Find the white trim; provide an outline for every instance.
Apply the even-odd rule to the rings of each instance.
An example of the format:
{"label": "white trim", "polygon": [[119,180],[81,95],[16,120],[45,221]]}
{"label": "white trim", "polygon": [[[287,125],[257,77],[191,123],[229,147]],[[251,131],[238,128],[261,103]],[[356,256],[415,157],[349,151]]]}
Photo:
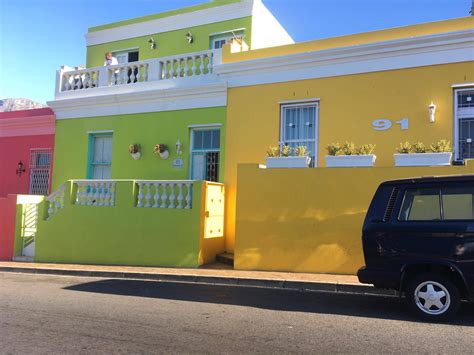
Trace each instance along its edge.
{"label": "white trim", "polygon": [[271,57],[256,59],[224,64],[214,66],[214,72],[228,82],[229,87],[237,87],[329,77],[416,67],[452,63],[474,61],[474,30],[464,30],[455,32],[385,41],[367,44],[343,47]]}
{"label": "white trim", "polygon": [[229,34],[241,31],[245,31],[247,29],[244,27],[235,29],[231,30],[228,30],[220,32],[212,33],[209,34],[209,37],[223,35]]}
{"label": "white trim", "polygon": [[131,48],[119,49],[115,50],[111,50],[110,52],[115,53],[128,52],[126,53],[134,51],[139,51],[139,47],[129,47]]}
{"label": "white trim", "polygon": [[463,88],[474,87],[474,82],[470,83],[456,84],[454,84],[450,87],[455,88]]}
{"label": "white trim", "polygon": [[215,123],[213,124],[198,124],[188,125],[187,127],[190,129],[204,128],[211,127],[221,127],[224,125],[220,123]]}
{"label": "white trim", "polygon": [[150,90],[144,90],[136,87],[146,83],[142,83],[132,86],[136,88],[132,91],[120,93],[113,93],[113,87],[103,88],[111,94],[105,95],[49,101],[48,104],[54,111],[58,120],[66,119],[139,113],[169,111],[199,108],[218,107],[226,106],[227,102],[227,88],[225,83],[218,82],[209,84],[204,81],[199,85]]}
{"label": "white trim", "polygon": [[97,130],[95,131],[87,131],[86,134],[99,134],[110,133],[114,133],[114,130]]}
{"label": "white trim", "polygon": [[297,104],[302,103],[300,104],[311,103],[318,103],[320,102],[320,98],[308,98],[310,99],[293,100],[289,100],[279,101],[279,104],[282,105]]}
{"label": "white trim", "polygon": [[144,36],[152,35],[170,31],[182,29],[219,22],[252,16],[254,3],[254,0],[243,0],[243,1],[227,5],[213,7],[195,11],[157,19],[101,30],[87,33],[85,36],[87,46],[91,46],[116,41]]}

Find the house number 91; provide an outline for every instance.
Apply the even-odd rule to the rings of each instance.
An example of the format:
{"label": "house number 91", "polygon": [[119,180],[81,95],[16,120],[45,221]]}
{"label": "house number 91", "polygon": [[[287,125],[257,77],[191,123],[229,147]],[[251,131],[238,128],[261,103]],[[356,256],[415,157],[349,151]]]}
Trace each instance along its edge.
{"label": "house number 91", "polygon": [[[387,130],[391,128],[393,124],[391,120],[387,119],[380,119],[372,121],[372,126],[374,130],[381,131]],[[409,126],[409,122],[408,118],[404,118],[394,123],[400,125],[400,129],[403,130],[408,130]]]}

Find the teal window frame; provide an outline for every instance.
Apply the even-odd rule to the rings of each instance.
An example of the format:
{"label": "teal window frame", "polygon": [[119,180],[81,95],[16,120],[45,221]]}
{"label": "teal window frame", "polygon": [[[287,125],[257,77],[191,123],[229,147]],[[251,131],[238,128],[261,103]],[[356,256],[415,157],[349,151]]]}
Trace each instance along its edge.
{"label": "teal window frame", "polygon": [[113,141],[113,132],[111,131],[109,132],[92,132],[88,134],[88,152],[87,175],[87,179],[92,179],[93,175],[93,170],[94,166],[105,165],[112,165],[112,161],[108,162],[95,163],[93,160],[94,154],[94,143],[96,138],[99,137],[111,137]]}
{"label": "teal window frame", "polygon": [[[191,137],[190,142],[190,164],[189,179],[196,179],[193,175],[194,169],[194,155],[203,155],[206,159],[206,153],[210,153],[214,152],[219,153],[219,160],[218,165],[220,169],[221,161],[222,160],[221,151],[222,132],[221,127],[210,126],[204,127],[195,128],[191,129],[190,133]],[[195,132],[199,131],[219,131],[219,148],[208,148],[194,149]],[[207,162],[206,160],[203,165],[206,166]],[[211,138],[211,147],[212,145],[212,135]],[[220,177],[218,176],[218,181]],[[220,176],[220,170],[219,174]]]}

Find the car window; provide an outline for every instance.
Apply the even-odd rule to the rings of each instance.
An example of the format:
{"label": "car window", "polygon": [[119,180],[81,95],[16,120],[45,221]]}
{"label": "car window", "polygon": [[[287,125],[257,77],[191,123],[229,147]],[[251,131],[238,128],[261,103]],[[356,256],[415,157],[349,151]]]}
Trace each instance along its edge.
{"label": "car window", "polygon": [[425,188],[421,189],[407,189],[405,192],[403,201],[399,216],[399,221],[422,221],[439,220],[441,219],[440,196],[440,190],[436,188]]}
{"label": "car window", "polygon": [[441,191],[443,210],[443,215],[445,220],[474,220],[474,186],[458,186],[456,187],[452,187],[442,188]]}

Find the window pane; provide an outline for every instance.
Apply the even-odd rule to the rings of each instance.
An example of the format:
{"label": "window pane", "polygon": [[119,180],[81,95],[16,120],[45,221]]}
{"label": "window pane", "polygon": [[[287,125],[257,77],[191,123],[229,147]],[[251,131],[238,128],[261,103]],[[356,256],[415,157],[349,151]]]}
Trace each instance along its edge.
{"label": "window pane", "polygon": [[212,141],[211,143],[212,137],[212,131],[203,131],[203,148],[206,149],[211,149],[212,145]]}
{"label": "window pane", "polygon": [[203,147],[202,138],[203,140],[203,131],[199,130],[195,130],[197,131],[193,131],[194,136],[193,139],[193,149],[202,149]]}
{"label": "window pane", "polygon": [[416,190],[407,190],[405,193],[404,199],[399,216],[399,220],[404,221],[413,221],[436,220],[441,220],[441,213],[439,195],[439,189],[418,189]]}
{"label": "window pane", "polygon": [[442,188],[442,199],[443,205],[444,219],[448,220],[467,219],[471,220],[474,219],[473,203],[474,199],[474,187],[470,186],[460,187]]}
{"label": "window pane", "polygon": [[104,143],[103,148],[103,162],[110,163],[112,160],[112,137],[104,137],[103,140]]}
{"label": "window pane", "polygon": [[212,149],[219,149],[220,147],[220,130],[213,130],[212,141]]}

